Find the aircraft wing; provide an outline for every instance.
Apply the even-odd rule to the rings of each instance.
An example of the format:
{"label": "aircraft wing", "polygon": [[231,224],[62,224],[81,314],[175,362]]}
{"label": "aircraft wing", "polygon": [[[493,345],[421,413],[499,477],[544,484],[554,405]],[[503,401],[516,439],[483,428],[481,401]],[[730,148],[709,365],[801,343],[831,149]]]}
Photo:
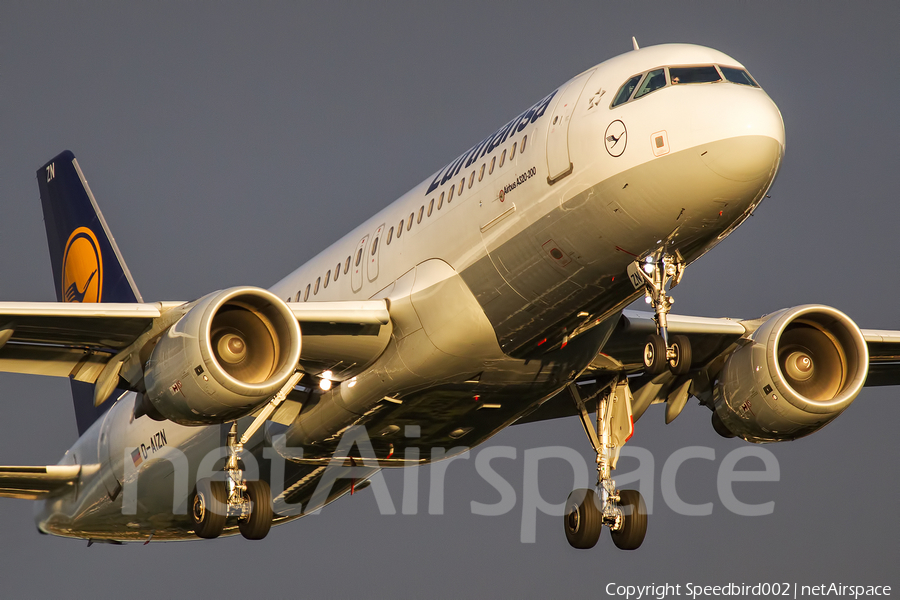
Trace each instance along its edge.
{"label": "aircraft wing", "polygon": [[[642,347],[647,336],[657,332],[653,313],[627,310],[622,313],[612,335],[601,351],[576,382],[591,399],[613,378],[623,374],[630,376],[634,391],[635,421],[651,403],[669,402],[679,406],[676,411],[667,414],[667,420],[673,420],[683,407],[689,393],[700,392],[691,375],[679,380],[667,373],[653,377],[643,374]],[[690,339],[693,356],[694,373],[715,374],[729,355],[759,326],[761,319],[744,321],[730,318],[711,318],[673,315],[668,316],[669,335],[685,335]],[[865,382],[866,387],[900,385],[900,331],[860,329],[869,352],[868,375]],[[568,391],[564,391],[547,400],[535,411],[518,419],[517,424],[578,415],[577,411]]]}
{"label": "aircraft wing", "polygon": [[93,382],[111,356],[132,343],[162,315],[166,307],[180,303],[141,304],[137,303],[102,303],[92,304],[49,302],[2,302],[0,306],[0,371],[67,377],[80,381]]}
{"label": "aircraft wing", "polygon": [[54,465],[50,466],[0,466],[0,497],[5,497],[34,500],[43,498],[73,487],[77,482],[82,469],[81,465]]}
{"label": "aircraft wing", "polygon": [[865,386],[877,386],[900,385],[900,331],[878,330],[869,330],[863,329],[862,332],[868,347],[870,361],[868,375]]}
{"label": "aircraft wing", "polygon": [[[180,317],[186,304],[182,302],[132,303],[0,302],[0,371],[66,377],[93,384],[112,357],[129,348],[144,334],[158,327],[162,331],[176,320],[168,312],[175,310],[174,317]],[[357,361],[367,358],[358,356],[364,344],[349,344],[348,339],[358,340],[366,336],[376,338],[383,337],[383,329],[390,319],[385,300],[366,301],[286,303],[308,337],[309,351],[300,357],[308,361],[319,361],[324,355],[329,360],[340,360],[342,353],[355,354],[351,358]]]}

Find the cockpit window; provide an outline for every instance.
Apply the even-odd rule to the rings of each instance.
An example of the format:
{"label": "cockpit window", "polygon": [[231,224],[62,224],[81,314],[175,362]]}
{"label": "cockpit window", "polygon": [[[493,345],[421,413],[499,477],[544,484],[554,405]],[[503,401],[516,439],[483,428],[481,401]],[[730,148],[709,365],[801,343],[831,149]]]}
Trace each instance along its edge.
{"label": "cockpit window", "polygon": [[649,72],[643,82],[638,89],[634,96],[635,99],[639,98],[649,93],[666,86],[667,82],[664,69],[660,68]]}
{"label": "cockpit window", "polygon": [[746,70],[736,68],[720,66],[720,68],[726,80],[733,83],[755,87],[759,87]]}
{"label": "cockpit window", "polygon": [[643,74],[639,74],[634,76],[625,83],[620,89],[616,95],[611,107],[615,107],[628,101],[632,93],[637,86]]}
{"label": "cockpit window", "polygon": [[704,83],[727,82],[759,88],[759,86],[746,70],[740,68],[717,65],[699,65],[695,66],[659,67],[644,73],[632,76],[618,91],[610,107],[611,109],[631,101],[636,100],[655,91],[669,86]]}
{"label": "cockpit window", "polygon": [[669,68],[670,76],[673,85],[679,84],[707,83],[720,81],[721,77],[715,66],[710,65],[708,66],[680,67],[675,67]]}

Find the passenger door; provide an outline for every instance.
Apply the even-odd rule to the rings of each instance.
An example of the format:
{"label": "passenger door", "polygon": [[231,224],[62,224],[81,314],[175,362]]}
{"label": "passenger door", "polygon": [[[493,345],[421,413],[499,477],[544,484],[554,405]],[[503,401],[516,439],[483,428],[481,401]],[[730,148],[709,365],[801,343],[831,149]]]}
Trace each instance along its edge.
{"label": "passenger door", "polygon": [[359,240],[356,250],[351,259],[351,288],[354,293],[361,290],[363,282],[363,271],[366,267],[364,254],[365,254],[369,236],[367,235]]}
{"label": "passenger door", "polygon": [[594,72],[590,70],[571,81],[561,95],[550,117],[547,142],[548,180],[551,184],[571,173],[573,169],[568,150],[568,131],[573,109],[579,98],[587,81]]}
{"label": "passenger door", "polygon": [[370,282],[374,282],[378,276],[379,270],[379,260],[380,248],[382,244],[381,238],[385,228],[385,224],[381,224],[376,230],[373,235],[372,246],[368,253],[367,262],[367,277]]}

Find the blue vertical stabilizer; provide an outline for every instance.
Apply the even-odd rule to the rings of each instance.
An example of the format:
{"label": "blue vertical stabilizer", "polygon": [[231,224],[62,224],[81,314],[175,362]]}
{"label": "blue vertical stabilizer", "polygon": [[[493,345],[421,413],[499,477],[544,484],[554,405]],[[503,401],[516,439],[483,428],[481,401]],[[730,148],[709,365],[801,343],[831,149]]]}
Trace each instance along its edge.
{"label": "blue vertical stabilizer", "polygon": [[[38,170],[37,175],[57,298],[61,302],[111,302],[124,303],[143,302],[140,294],[78,164],[72,152],[65,150]],[[93,405],[93,384],[71,381],[79,436],[103,414],[112,402],[104,402],[98,408]],[[118,397],[125,390],[117,389],[110,395]]]}

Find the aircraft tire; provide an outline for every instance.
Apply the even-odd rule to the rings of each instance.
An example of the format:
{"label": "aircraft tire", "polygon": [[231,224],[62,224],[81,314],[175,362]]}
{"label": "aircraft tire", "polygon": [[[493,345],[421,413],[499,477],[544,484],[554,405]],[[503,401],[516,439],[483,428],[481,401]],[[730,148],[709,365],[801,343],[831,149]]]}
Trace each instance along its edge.
{"label": "aircraft tire", "polygon": [[675,356],[669,360],[669,367],[673,374],[677,376],[686,374],[691,370],[692,355],[690,341],[688,337],[683,335],[677,335],[672,337],[672,345]]}
{"label": "aircraft tire", "polygon": [[613,541],[618,548],[624,550],[634,550],[640,547],[644,539],[647,528],[647,512],[645,503],[640,493],[636,490],[623,490],[619,492],[620,500],[619,505],[624,513],[624,520],[623,527],[617,531],[613,530],[611,534]]}
{"label": "aircraft tire", "polygon": [[656,375],[664,372],[667,367],[666,350],[666,346],[662,337],[657,334],[651,334],[646,339],[643,349],[643,362],[646,372],[651,375]]}
{"label": "aircraft tire", "polygon": [[248,520],[239,521],[239,529],[244,538],[250,540],[260,540],[265,538],[270,530],[274,514],[272,504],[269,484],[264,481],[246,481],[247,488],[246,493],[252,504],[252,509]]}
{"label": "aircraft tire", "polygon": [[221,535],[225,525],[227,509],[227,493],[224,481],[212,481],[208,479],[201,479],[197,483],[191,498],[190,518],[196,535],[201,538],[208,539],[213,539]]}
{"label": "aircraft tire", "polygon": [[564,515],[564,527],[567,540],[572,547],[578,549],[589,549],[595,546],[602,531],[602,516],[597,504],[596,492],[589,489],[577,489],[569,494],[566,505],[567,509]]}

